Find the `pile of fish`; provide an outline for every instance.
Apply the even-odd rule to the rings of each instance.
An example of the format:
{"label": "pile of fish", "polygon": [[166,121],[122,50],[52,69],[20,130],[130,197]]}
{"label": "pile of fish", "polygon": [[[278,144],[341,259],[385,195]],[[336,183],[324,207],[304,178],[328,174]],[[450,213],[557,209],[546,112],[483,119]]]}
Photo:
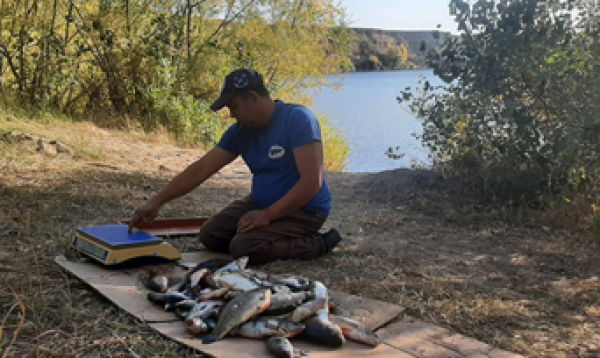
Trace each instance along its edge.
{"label": "pile of fish", "polygon": [[184,278],[172,278],[162,275],[150,275],[146,286],[153,291],[148,294],[148,299],[175,313],[184,321],[187,332],[194,336],[202,336],[202,344],[209,344],[220,340],[229,335],[240,336],[257,339],[265,339],[268,348],[276,357],[293,357],[293,347],[288,338],[296,336],[304,337],[308,341],[333,347],[341,347],[347,339],[364,343],[371,346],[377,346],[379,342],[375,334],[363,325],[351,319],[333,314],[337,305],[329,299],[327,289],[321,282],[287,275],[272,275],[245,267],[248,262],[248,257],[242,257],[231,262],[222,260],[208,260],[188,270]]}

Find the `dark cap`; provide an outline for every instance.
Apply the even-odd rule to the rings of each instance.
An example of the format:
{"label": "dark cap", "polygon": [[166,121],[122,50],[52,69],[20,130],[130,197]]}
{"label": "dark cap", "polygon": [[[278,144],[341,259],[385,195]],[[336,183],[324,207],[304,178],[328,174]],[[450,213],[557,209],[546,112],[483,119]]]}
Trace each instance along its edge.
{"label": "dark cap", "polygon": [[211,110],[216,111],[220,110],[236,91],[241,91],[254,89],[264,87],[264,83],[262,75],[258,72],[254,70],[247,69],[241,68],[243,69],[238,69],[232,72],[226,77],[219,97],[210,107]]}

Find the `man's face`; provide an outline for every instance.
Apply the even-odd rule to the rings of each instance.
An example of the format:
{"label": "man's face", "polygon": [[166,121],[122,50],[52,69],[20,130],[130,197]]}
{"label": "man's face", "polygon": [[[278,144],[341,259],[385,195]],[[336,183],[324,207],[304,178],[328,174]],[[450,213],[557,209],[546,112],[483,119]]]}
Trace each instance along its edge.
{"label": "man's face", "polygon": [[257,105],[258,102],[257,95],[251,92],[248,96],[244,97],[235,95],[227,101],[225,105],[228,107],[231,117],[235,119],[240,124],[246,127],[253,128],[262,126],[262,122],[258,116]]}

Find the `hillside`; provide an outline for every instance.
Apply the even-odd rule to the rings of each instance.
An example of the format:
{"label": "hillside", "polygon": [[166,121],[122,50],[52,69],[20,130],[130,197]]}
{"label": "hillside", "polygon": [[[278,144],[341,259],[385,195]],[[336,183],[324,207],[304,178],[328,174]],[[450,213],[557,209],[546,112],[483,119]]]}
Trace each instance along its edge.
{"label": "hillside", "polygon": [[[398,69],[416,67],[424,67],[425,63],[424,54],[420,51],[423,41],[428,48],[438,48],[445,40],[452,35],[448,32],[439,32],[439,40],[434,37],[434,31],[414,31],[392,30],[365,28],[352,28],[358,38],[358,46],[352,58],[353,63],[357,70],[376,69],[372,63],[372,56],[377,56],[382,64],[382,69]],[[393,63],[393,59],[389,59],[390,54],[390,50],[400,46],[405,46],[408,51],[408,63],[404,67],[402,63],[397,64]],[[399,68],[389,68],[391,65]]]}

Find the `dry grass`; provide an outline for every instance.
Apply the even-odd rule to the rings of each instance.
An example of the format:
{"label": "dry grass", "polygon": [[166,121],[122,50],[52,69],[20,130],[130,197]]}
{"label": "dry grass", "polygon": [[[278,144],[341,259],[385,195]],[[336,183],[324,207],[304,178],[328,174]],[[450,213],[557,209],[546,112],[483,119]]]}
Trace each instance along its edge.
{"label": "dry grass", "polygon": [[[345,238],[335,253],[311,262],[276,262],[263,267],[273,272],[296,273],[320,280],[331,288],[402,305],[410,316],[434,323],[501,348],[533,357],[600,357],[600,276],[599,243],[575,231],[560,230],[534,223],[511,226],[493,219],[482,208],[472,205],[446,181],[424,171],[400,170],[375,174],[328,173],[328,179],[334,193],[334,211],[325,226],[338,228]],[[0,142],[0,313],[0,357],[192,357],[200,354],[161,336],[112,304],[52,262],[56,255],[76,255],[68,247],[77,227],[112,223],[131,216],[133,210],[201,154],[198,150],[172,147],[163,136],[154,141],[134,133],[99,129],[89,124],[35,124],[18,119],[2,120],[0,115],[0,133],[15,129],[49,139],[60,139],[75,149],[73,154],[52,157],[17,143]],[[167,205],[161,214],[166,217],[209,216],[248,191],[248,172],[238,161],[192,193]],[[175,239],[174,244],[180,251],[191,251],[200,246],[194,239]]]}

